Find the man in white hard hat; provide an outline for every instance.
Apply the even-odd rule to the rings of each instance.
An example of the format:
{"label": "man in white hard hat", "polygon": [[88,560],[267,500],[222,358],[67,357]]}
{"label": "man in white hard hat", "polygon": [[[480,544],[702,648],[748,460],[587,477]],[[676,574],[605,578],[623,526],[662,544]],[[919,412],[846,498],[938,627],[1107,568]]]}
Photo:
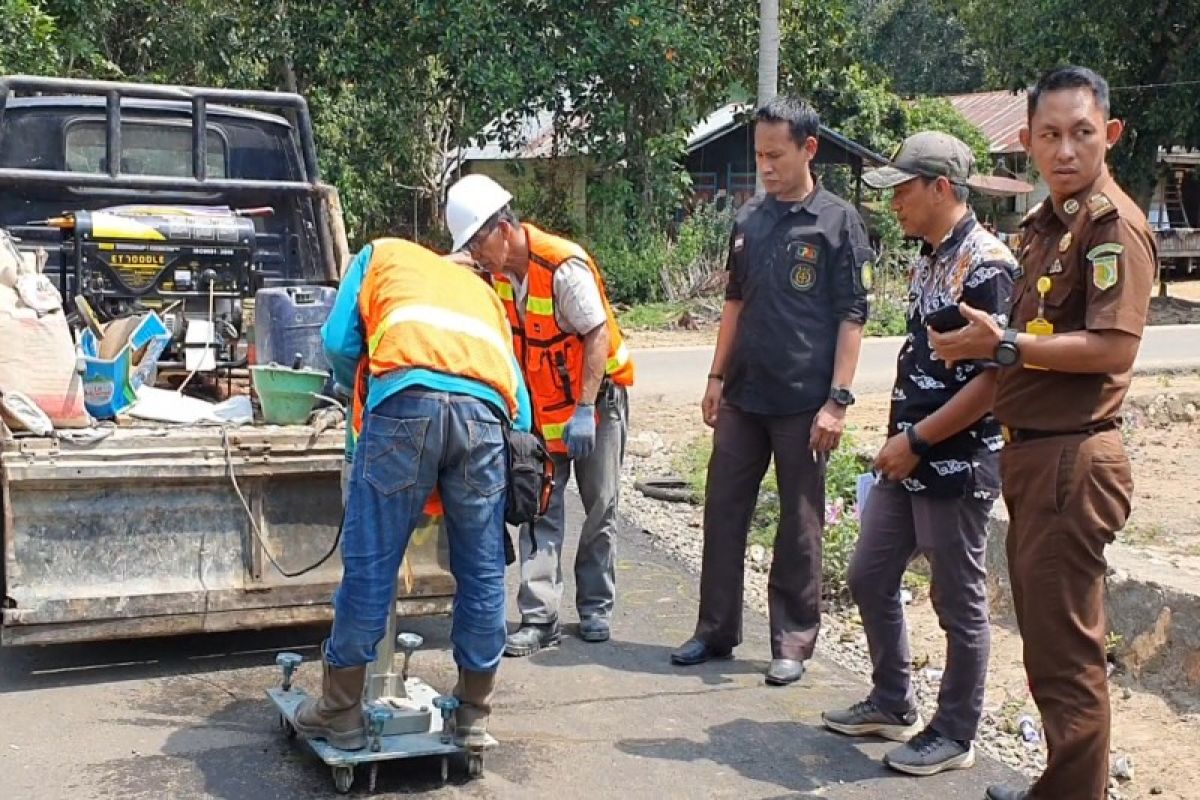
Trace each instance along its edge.
{"label": "man in white hard hat", "polygon": [[514,348],[530,389],[536,428],[554,459],[556,482],[546,516],[520,532],[521,584],[517,599],[522,621],[518,630],[507,638],[505,655],[523,657],[560,642],[559,614],[562,596],[561,555],[565,538],[565,488],[573,466],[585,513],[575,563],[580,638],[593,643],[609,639],[615,592],[614,536],[616,531],[620,473],[628,427],[627,387],[633,383],[634,368],[606,295],[603,278],[591,256],[577,244],[520,222],[510,207],[511,193],[484,175],[468,175],[449,188],[445,217],[457,258],[484,266],[506,310],[513,332]]}

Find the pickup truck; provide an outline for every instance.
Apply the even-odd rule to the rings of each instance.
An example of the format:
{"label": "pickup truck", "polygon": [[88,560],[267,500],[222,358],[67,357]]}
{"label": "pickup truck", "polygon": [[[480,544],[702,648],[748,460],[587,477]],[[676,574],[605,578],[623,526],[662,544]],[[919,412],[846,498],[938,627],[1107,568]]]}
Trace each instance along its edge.
{"label": "pickup truck", "polygon": [[[0,78],[0,225],[15,238],[19,251],[36,252],[70,308],[82,295],[103,321],[147,309],[161,310],[173,332],[172,351],[181,352],[185,328],[196,315],[218,315],[224,375],[245,377],[254,294],[263,287],[335,285],[348,256],[336,192],[321,183],[307,102],[295,94],[13,76]],[[15,434],[0,424],[0,645],[39,644],[284,626],[330,619],[329,600],[341,574],[335,544],[340,527],[344,429],[306,426],[189,426],[120,423],[92,443]],[[396,602],[400,615],[447,612],[453,589],[436,523],[415,535]],[[148,244],[121,231],[124,214],[173,226],[180,212],[203,221],[173,239],[172,227]]]}

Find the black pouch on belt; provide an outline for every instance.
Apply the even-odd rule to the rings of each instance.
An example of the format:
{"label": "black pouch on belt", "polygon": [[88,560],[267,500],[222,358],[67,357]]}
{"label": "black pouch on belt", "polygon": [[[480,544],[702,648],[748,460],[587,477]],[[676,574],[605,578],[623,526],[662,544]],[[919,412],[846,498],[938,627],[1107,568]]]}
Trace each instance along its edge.
{"label": "black pouch on belt", "polygon": [[[530,525],[531,547],[536,551],[536,542],[533,531],[533,523],[546,512],[554,486],[554,468],[553,461],[540,438],[534,434],[515,430],[505,425],[508,467],[505,519],[509,525]],[[510,564],[515,561],[516,555],[510,539],[506,538],[506,563]]]}

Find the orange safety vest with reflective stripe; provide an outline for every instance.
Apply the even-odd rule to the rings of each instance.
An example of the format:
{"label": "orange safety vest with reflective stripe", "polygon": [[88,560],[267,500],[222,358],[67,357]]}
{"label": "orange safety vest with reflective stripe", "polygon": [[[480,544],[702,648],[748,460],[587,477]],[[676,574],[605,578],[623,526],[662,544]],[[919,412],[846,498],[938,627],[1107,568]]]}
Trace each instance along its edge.
{"label": "orange safety vest with reflective stripe", "polygon": [[513,346],[524,372],[531,400],[535,425],[550,452],[567,453],[562,433],[574,412],[582,390],[584,359],[583,336],[563,331],[558,325],[554,311],[554,273],[568,259],[578,259],[587,264],[599,290],[606,316],[609,346],[605,373],[617,385],[632,386],[634,379],[634,366],[608,300],[603,278],[590,255],[579,245],[524,224],[530,254],[524,317],[517,312],[514,287],[505,275],[493,275],[493,285],[506,310],[513,334]]}
{"label": "orange safety vest with reflective stripe", "polygon": [[518,415],[519,376],[514,366],[504,309],[493,292],[472,271],[454,264],[415,243],[395,238],[376,241],[359,296],[359,312],[366,330],[368,370],[376,378],[399,370],[420,368],[475,380],[494,389],[508,408],[510,419]]}
{"label": "orange safety vest with reflective stripe", "polygon": [[[395,238],[375,241],[357,303],[366,332],[368,352],[357,367],[350,422],[355,442],[361,432],[366,404],[369,376],[380,376],[402,369],[421,368],[474,379],[495,389],[508,407],[511,418],[517,415],[519,378],[513,366],[504,311],[497,298],[476,275],[414,243]],[[436,489],[423,510],[430,516],[441,515],[444,511]]]}

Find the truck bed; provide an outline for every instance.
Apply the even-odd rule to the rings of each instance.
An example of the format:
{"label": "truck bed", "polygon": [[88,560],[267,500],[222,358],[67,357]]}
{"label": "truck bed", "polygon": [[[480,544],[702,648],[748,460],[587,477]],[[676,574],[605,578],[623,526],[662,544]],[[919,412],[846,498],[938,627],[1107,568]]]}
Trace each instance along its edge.
{"label": "truck bed", "polygon": [[[281,626],[329,619],[329,600],[342,572],[338,554],[304,576],[287,578],[273,565],[253,532],[252,517],[265,545],[283,571],[294,572],[318,561],[334,544],[341,517],[340,475],[343,462],[344,429],[316,432],[308,426],[183,427],[143,424],[117,427],[109,438],[85,447],[49,439],[7,436],[0,445],[1,502],[3,511],[2,644],[31,644]],[[453,589],[434,528],[418,532],[409,551],[415,579],[412,592],[397,599],[401,613],[444,612]]]}

